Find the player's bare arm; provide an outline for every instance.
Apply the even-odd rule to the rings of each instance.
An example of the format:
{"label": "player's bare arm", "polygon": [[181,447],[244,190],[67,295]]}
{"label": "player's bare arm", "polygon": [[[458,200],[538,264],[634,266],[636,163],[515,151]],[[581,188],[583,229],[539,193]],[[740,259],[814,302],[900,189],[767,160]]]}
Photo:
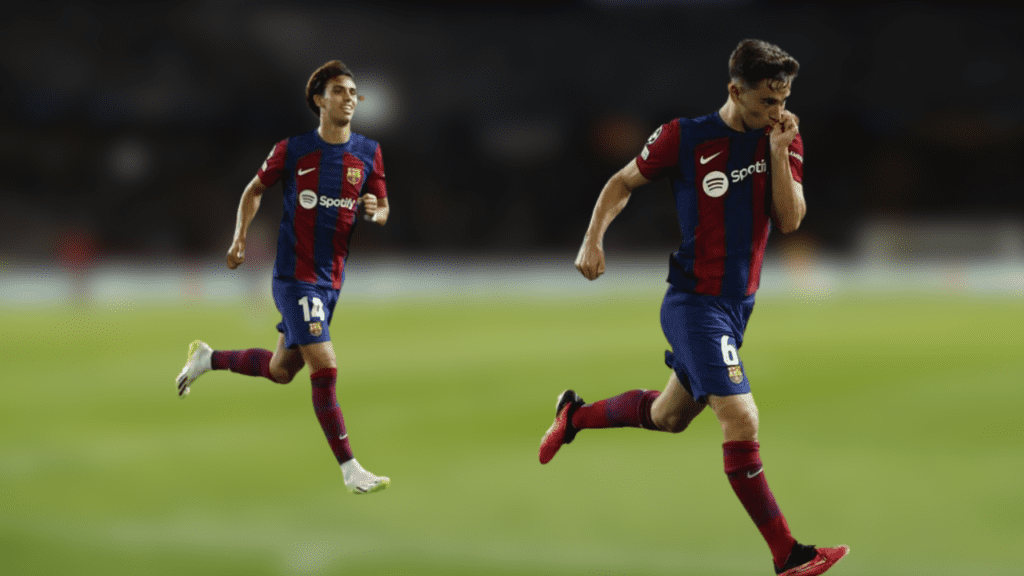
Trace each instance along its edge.
{"label": "player's bare arm", "polygon": [[361,196],[359,200],[363,207],[364,213],[364,217],[368,220],[384,227],[389,216],[389,206],[387,197],[379,198],[371,193],[366,193]]}
{"label": "player's bare arm", "polygon": [[777,228],[783,233],[789,233],[797,230],[806,212],[806,207],[802,184],[794,180],[789,161],[789,147],[798,133],[798,118],[790,111],[783,111],[779,122],[775,123],[770,133],[773,196],[772,209]]}
{"label": "player's bare arm", "polygon": [[596,203],[589,226],[575,262],[577,268],[588,280],[595,280],[605,272],[605,258],[603,248],[603,236],[613,220],[625,207],[634,189],[650,182],[640,172],[634,159],[610,178],[602,190]]}
{"label": "player's bare arm", "polygon": [[245,261],[245,248],[248,229],[260,206],[262,195],[266,188],[257,175],[247,186],[241,197],[237,214],[236,225],[232,244],[226,256],[227,267],[234,269]]}

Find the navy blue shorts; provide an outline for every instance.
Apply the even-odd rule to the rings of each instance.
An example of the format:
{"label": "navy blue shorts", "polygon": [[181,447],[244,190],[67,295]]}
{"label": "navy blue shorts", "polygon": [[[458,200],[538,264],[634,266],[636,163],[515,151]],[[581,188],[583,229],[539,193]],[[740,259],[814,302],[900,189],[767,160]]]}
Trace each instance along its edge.
{"label": "navy blue shorts", "polygon": [[738,354],[746,326],[753,309],[754,296],[736,300],[684,292],[670,285],[663,301],[661,312],[662,329],[672,349],[665,352],[665,363],[672,368],[684,386],[698,402],[707,403],[707,395],[725,396],[750,393],[750,385]]}
{"label": "navy blue shorts", "polygon": [[290,348],[311,344],[330,341],[329,326],[340,291],[290,279],[273,278],[272,291],[277,308],[282,316],[282,321],[277,326],[277,330],[285,335],[285,347]]}

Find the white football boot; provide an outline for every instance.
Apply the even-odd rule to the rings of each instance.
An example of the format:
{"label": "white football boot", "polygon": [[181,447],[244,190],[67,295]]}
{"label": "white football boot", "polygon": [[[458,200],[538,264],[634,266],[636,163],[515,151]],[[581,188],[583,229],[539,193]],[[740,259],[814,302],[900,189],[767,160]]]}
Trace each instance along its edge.
{"label": "white football boot", "polygon": [[344,482],[347,488],[352,492],[356,494],[361,494],[375,492],[382,490],[388,486],[391,481],[388,477],[377,476],[369,472],[361,467],[357,460],[353,458],[341,464],[341,469],[343,473]]}
{"label": "white football boot", "polygon": [[195,340],[189,346],[187,362],[176,379],[179,396],[183,397],[189,394],[190,390],[190,385],[204,373],[212,369],[211,362],[212,354],[213,350],[205,343],[199,340]]}

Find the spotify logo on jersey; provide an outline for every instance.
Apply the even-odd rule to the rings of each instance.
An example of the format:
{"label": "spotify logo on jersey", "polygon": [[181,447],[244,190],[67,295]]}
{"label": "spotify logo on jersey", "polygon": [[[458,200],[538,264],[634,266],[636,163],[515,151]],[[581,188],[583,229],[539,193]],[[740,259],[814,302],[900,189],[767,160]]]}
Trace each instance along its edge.
{"label": "spotify logo on jersey", "polygon": [[318,196],[314,191],[307,189],[299,192],[298,199],[299,205],[303,208],[308,209],[312,209],[316,207],[318,202]]}
{"label": "spotify logo on jersey", "polygon": [[703,190],[709,197],[716,198],[720,197],[727,192],[729,185],[729,180],[725,173],[718,171],[712,171],[705,176],[703,180]]}

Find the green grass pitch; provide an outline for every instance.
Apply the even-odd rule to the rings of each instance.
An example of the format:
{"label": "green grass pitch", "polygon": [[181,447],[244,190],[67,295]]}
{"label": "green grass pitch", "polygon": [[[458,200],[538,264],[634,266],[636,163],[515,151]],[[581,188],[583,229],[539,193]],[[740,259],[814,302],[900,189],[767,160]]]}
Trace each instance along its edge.
{"label": "green grass pitch", "polygon": [[[231,305],[136,306],[126,302],[101,305],[2,309],[4,398],[0,405],[0,572],[7,574],[84,574],[701,575],[770,575],[769,551],[729,488],[722,469],[720,430],[709,410],[680,436],[632,429],[585,431],[546,467],[536,462],[539,438],[550,423],[557,393],[571,386],[590,402],[634,388],[662,388],[669,374],[661,362],[664,341],[657,321],[661,287],[628,293],[574,291],[558,297],[456,295],[418,299],[341,298],[331,330],[339,357],[339,398],[356,455],[369,470],[393,478],[388,490],[368,496],[349,495],[311,409],[307,369],[286,387],[229,373],[207,373],[182,401],[173,384],[190,340],[200,337],[221,350],[273,346],[277,319],[269,297]],[[760,408],[762,454],[770,484],[797,538],[817,545],[850,544],[853,553],[831,572],[839,576],[1019,575],[1021,569],[1024,380],[1020,366],[1024,304],[1019,299],[889,295],[813,299],[761,296],[741,351]]]}

